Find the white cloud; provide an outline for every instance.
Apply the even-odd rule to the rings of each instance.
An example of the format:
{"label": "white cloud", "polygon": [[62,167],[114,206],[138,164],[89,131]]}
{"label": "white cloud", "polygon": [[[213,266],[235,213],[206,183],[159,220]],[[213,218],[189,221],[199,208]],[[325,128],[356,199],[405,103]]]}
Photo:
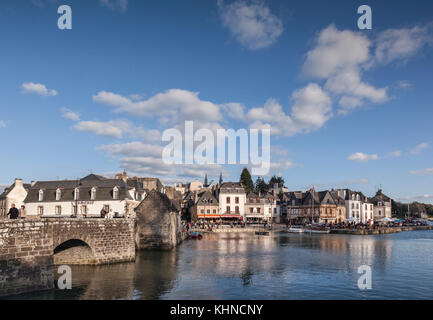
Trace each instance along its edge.
{"label": "white cloud", "polygon": [[158,145],[146,144],[139,142],[130,142],[122,144],[118,144],[102,145],[96,149],[101,150],[108,152],[112,156],[127,155],[131,157],[154,157],[161,158],[158,160],[162,161],[162,155],[163,147]]}
{"label": "white cloud", "polygon": [[411,174],[416,175],[433,175],[433,168],[426,168],[428,169],[420,170],[414,170],[410,171]]}
{"label": "white cloud", "polygon": [[63,117],[70,120],[75,121],[79,121],[80,119],[80,115],[78,113],[74,112],[71,110],[65,107],[61,109],[62,117]]}
{"label": "white cloud", "polygon": [[253,108],[248,111],[246,115],[246,119],[251,122],[251,128],[271,128],[271,133],[275,135],[292,136],[299,133],[306,133],[321,128],[332,116],[332,111],[331,100],[327,93],[323,91],[321,87],[314,83],[310,83],[305,87],[294,92],[291,97],[294,102],[291,110],[291,114],[287,115],[280,104],[274,99],[269,99],[265,104],[263,108]]}
{"label": "white cloud", "polygon": [[380,63],[390,63],[396,60],[404,60],[413,56],[421,50],[424,46],[433,44],[432,28],[429,26],[420,27],[419,25],[412,28],[390,29],[380,33],[377,38],[376,41],[375,59]]}
{"label": "white cloud", "polygon": [[307,53],[307,57],[302,69],[302,75],[309,78],[322,79],[326,79],[336,75],[342,71],[358,68],[362,64],[367,62],[370,57],[369,50],[371,43],[369,39],[363,34],[347,30],[343,31],[339,31],[334,25],[331,25],[320,32],[317,39],[315,48],[311,50]]}
{"label": "white cloud", "polygon": [[359,153],[356,153],[349,155],[348,159],[352,161],[363,162],[367,162],[371,160],[378,160],[379,158],[380,157],[376,154],[366,154],[361,152],[357,152]]}
{"label": "white cloud", "polygon": [[402,153],[400,150],[396,150],[398,151],[391,152],[385,155],[384,158],[394,158],[401,157]]}
{"label": "white cloud", "polygon": [[338,101],[340,108],[339,113],[346,114],[355,108],[363,106],[367,102],[380,103],[388,101],[387,88],[376,88],[362,80],[362,71],[370,66],[372,58],[370,54],[371,41],[363,34],[347,30],[341,31],[337,29],[333,24],[321,31],[316,41],[316,46],[307,53],[307,57],[302,69],[301,73],[303,77],[317,79],[326,81],[324,88],[328,91],[334,94]]}
{"label": "white cloud", "polygon": [[23,83],[21,86],[23,92],[28,93],[35,93],[44,96],[55,96],[57,95],[57,91],[52,89],[47,89],[47,87],[43,84],[36,83],[30,82],[26,82],[28,83]]}
{"label": "white cloud", "polygon": [[111,92],[101,91],[92,97],[95,102],[102,103],[114,108],[115,112],[125,112],[134,115],[139,116],[156,117],[161,124],[172,125],[181,123],[185,120],[196,120],[199,124],[204,122],[213,123],[219,121],[223,118],[220,110],[220,106],[211,102],[202,100],[198,97],[199,93],[178,89],[172,89],[159,93],[146,100],[138,101],[133,101],[126,97]]}
{"label": "white cloud", "polygon": [[127,10],[128,6],[128,0],[99,0],[100,4],[113,10],[117,10],[118,9],[123,12],[124,12]]}
{"label": "white cloud", "polygon": [[397,86],[402,89],[408,89],[412,87],[412,83],[410,81],[406,80],[402,80],[398,82]]}
{"label": "white cloud", "polygon": [[2,120],[0,120],[0,129],[3,128],[7,127],[6,126],[6,121]]}
{"label": "white cloud", "polygon": [[413,148],[413,149],[409,151],[409,154],[416,155],[421,153],[425,150],[429,148],[430,144],[429,142],[425,142],[425,143],[418,144],[418,145]]}
{"label": "white cloud", "polygon": [[218,0],[218,4],[223,25],[227,28],[240,44],[250,50],[259,50],[271,46],[279,38],[283,31],[283,23],[278,17],[271,13],[270,9],[261,1],[236,1],[230,4],[224,4],[222,0]]}
{"label": "white cloud", "polygon": [[122,122],[112,121],[105,122],[87,121],[82,121],[78,123],[73,127],[78,131],[82,131],[94,133],[94,134],[103,136],[108,137],[120,139],[123,137],[124,127]]}

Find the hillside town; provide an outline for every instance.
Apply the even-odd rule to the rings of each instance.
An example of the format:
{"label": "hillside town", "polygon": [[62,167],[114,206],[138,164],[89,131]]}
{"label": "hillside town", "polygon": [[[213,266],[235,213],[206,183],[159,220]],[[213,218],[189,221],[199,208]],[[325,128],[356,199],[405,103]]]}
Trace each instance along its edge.
{"label": "hillside town", "polygon": [[392,218],[392,200],[379,189],[375,195],[367,196],[358,191],[348,189],[314,190],[290,191],[281,183],[272,183],[272,179],[266,188],[247,187],[242,182],[225,182],[220,174],[219,181],[208,181],[207,174],[202,181],[196,179],[188,183],[177,183],[172,186],[167,186],[157,178],[129,177],[126,171],[111,178],[90,174],[78,180],[33,181],[25,184],[22,179],[16,179],[0,196],[0,218],[6,218],[14,206],[19,214],[18,218],[27,219],[62,217],[104,217],[109,218],[134,217],[134,210],[147,195],[153,190],[166,195],[184,221],[195,223],[220,224],[288,224],[292,225],[311,223],[338,224],[345,223],[368,224]]}

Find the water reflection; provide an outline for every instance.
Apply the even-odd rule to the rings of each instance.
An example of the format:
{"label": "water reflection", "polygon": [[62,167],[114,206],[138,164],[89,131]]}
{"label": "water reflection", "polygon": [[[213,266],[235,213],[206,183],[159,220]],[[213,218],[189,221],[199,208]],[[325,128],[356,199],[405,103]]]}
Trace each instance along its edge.
{"label": "water reflection", "polygon": [[[137,262],[97,267],[73,267],[73,291],[57,291],[25,295],[20,298],[57,299],[322,299],[350,299],[433,298],[433,281],[430,276],[433,271],[433,232],[422,231],[418,232],[373,236],[287,234],[275,234],[267,237],[239,233],[206,235],[202,241],[187,241],[175,250],[168,252],[143,251],[138,253]],[[373,271],[373,291],[360,291],[357,286],[358,275],[357,270],[360,265],[370,265]]]}

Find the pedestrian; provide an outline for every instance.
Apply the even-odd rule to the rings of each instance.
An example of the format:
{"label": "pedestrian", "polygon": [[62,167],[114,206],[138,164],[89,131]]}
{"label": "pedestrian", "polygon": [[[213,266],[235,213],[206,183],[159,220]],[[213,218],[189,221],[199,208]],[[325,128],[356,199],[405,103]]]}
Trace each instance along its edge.
{"label": "pedestrian", "polygon": [[105,209],[104,208],[100,211],[101,217],[101,218],[105,218],[105,217],[107,213]]}
{"label": "pedestrian", "polygon": [[10,216],[10,219],[17,219],[19,215],[19,211],[18,210],[15,206],[15,204],[12,204],[10,209],[7,215]]}
{"label": "pedestrian", "polygon": [[19,214],[20,218],[24,219],[26,218],[26,214],[27,212],[24,205],[21,205],[21,210],[20,208]]}

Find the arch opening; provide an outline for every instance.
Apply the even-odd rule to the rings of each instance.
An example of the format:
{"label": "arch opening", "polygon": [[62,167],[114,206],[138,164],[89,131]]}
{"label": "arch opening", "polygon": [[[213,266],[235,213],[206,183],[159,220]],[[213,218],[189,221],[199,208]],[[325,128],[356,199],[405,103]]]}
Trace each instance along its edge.
{"label": "arch opening", "polygon": [[77,239],[72,239],[59,244],[54,250],[54,265],[84,265],[93,264],[96,262],[92,251],[89,245],[85,242],[81,240]]}

